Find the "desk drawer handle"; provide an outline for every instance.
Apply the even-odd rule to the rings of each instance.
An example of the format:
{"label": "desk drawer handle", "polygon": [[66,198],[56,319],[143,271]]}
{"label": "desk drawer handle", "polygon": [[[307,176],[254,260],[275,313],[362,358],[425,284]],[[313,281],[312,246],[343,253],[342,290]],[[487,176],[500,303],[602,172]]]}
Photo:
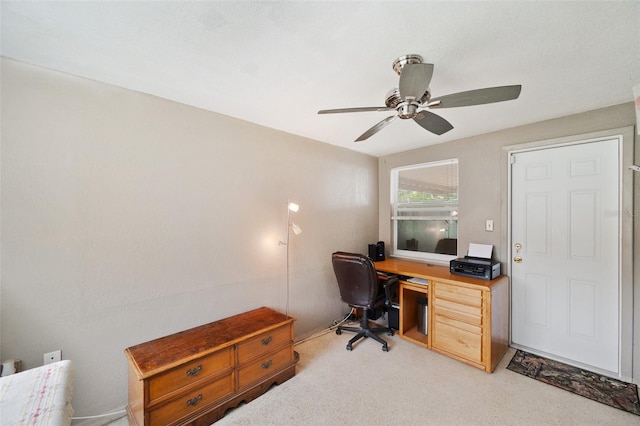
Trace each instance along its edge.
{"label": "desk drawer handle", "polygon": [[195,406],[202,400],[203,396],[204,395],[200,394],[195,397],[187,401],[187,406]]}
{"label": "desk drawer handle", "polygon": [[272,360],[270,360],[262,364],[262,368],[264,369],[268,369],[272,364]]}
{"label": "desk drawer handle", "polygon": [[272,340],[272,336],[270,336],[264,339],[262,339],[262,345],[268,345]]}
{"label": "desk drawer handle", "polygon": [[201,372],[202,368],[202,365],[198,365],[198,366],[192,369],[186,371],[186,375],[189,376],[193,377],[197,375]]}

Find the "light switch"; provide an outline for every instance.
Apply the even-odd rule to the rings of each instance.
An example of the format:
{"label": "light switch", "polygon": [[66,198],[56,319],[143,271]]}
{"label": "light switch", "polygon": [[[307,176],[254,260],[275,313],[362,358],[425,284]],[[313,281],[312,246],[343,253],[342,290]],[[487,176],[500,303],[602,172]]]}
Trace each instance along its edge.
{"label": "light switch", "polygon": [[486,220],[485,229],[487,231],[493,231],[494,229],[494,225],[493,220],[489,219]]}

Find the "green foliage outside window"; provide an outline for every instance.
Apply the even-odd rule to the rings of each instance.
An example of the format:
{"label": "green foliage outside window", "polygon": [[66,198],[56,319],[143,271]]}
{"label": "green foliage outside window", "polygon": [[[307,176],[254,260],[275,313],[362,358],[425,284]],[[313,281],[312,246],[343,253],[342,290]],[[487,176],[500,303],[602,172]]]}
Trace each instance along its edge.
{"label": "green foliage outside window", "polygon": [[398,201],[401,203],[416,203],[434,201],[456,201],[458,196],[457,192],[453,193],[445,194],[435,194],[424,192],[409,190],[402,189],[398,189]]}

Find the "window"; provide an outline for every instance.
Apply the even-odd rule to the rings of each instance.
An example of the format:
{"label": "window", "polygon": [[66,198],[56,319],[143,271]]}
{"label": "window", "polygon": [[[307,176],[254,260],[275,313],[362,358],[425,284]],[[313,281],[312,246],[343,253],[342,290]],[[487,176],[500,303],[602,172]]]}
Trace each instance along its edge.
{"label": "window", "polygon": [[447,160],[391,169],[391,195],[393,231],[392,256],[419,258],[445,263],[457,256],[458,202],[458,159]]}

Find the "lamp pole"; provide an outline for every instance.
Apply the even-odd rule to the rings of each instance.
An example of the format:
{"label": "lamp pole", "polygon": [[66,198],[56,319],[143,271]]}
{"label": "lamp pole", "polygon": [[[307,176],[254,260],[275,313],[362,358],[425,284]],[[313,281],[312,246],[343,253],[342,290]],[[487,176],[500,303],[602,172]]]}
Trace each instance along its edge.
{"label": "lamp pole", "polygon": [[289,302],[289,260],[290,254],[289,249],[290,237],[291,225],[290,218],[291,210],[288,202],[287,215],[287,227],[286,250],[286,296],[285,315],[288,316]]}
{"label": "lamp pole", "polygon": [[296,212],[299,210],[299,206],[295,203],[291,202],[287,202],[287,231],[286,242],[279,241],[279,245],[286,245],[286,279],[285,277],[286,285],[286,298],[285,315],[289,316],[288,315],[289,303],[289,273],[290,251],[289,246],[291,229],[298,236],[302,231],[300,227],[291,221],[291,212]]}

